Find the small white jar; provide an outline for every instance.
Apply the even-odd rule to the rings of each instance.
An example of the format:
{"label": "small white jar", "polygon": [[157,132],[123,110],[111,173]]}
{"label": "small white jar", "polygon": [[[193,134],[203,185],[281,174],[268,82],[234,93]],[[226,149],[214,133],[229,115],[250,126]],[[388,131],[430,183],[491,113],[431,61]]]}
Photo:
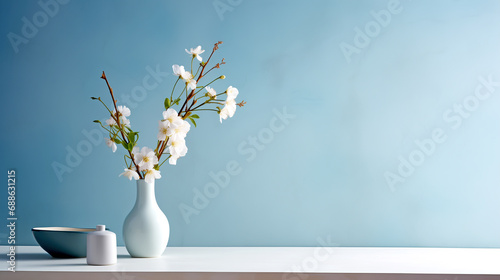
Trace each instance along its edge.
{"label": "small white jar", "polygon": [[112,265],[117,263],[117,249],[116,234],[112,232],[105,230],[105,225],[96,225],[96,231],[90,232],[87,235],[87,264],[92,265]]}

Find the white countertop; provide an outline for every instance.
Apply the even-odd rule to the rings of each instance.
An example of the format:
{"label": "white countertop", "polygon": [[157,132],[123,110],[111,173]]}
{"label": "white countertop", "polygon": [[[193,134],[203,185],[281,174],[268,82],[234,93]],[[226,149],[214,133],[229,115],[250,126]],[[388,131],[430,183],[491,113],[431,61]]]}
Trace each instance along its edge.
{"label": "white countertop", "polygon": [[[87,266],[85,258],[67,259],[56,259],[51,257],[38,246],[17,246],[16,251],[16,271],[47,272],[260,272],[287,273],[293,272],[310,273],[392,273],[415,274],[474,274],[487,275],[495,274],[500,275],[500,249],[446,248],[373,248],[351,247],[331,247],[327,248],[313,247],[168,247],[161,258],[131,258],[124,247],[118,247],[118,264],[109,266]],[[0,246],[3,263],[0,267],[0,271],[7,271],[6,256],[8,246]]]}

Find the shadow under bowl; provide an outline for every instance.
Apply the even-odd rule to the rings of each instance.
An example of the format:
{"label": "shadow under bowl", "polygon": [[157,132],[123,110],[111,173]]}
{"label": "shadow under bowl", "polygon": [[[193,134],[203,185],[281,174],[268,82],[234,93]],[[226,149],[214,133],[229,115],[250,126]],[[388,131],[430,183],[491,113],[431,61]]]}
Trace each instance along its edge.
{"label": "shadow under bowl", "polygon": [[82,258],[86,257],[87,232],[88,233],[96,230],[93,228],[82,228],[60,227],[34,227],[32,231],[35,239],[42,248],[54,258]]}

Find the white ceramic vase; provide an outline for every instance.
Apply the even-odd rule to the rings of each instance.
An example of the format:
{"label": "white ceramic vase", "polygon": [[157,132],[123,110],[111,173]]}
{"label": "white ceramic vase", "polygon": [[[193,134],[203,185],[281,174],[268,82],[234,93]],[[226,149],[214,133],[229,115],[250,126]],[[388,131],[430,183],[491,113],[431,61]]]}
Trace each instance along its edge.
{"label": "white ceramic vase", "polygon": [[155,194],[154,183],[148,183],[142,179],[137,181],[137,196],[135,204],[133,208],[124,221],[123,230],[123,236],[127,251],[133,257],[160,257],[163,253],[167,245],[169,238],[169,223],[165,215],[161,210],[156,201]]}

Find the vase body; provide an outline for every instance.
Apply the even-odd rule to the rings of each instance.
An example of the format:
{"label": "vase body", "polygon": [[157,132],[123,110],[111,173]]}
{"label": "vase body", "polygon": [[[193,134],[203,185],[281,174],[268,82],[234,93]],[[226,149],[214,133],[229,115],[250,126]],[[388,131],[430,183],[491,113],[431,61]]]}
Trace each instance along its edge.
{"label": "vase body", "polygon": [[156,201],[155,194],[154,183],[148,183],[142,179],[137,181],[137,195],[135,205],[124,221],[123,230],[123,236],[127,251],[133,257],[160,257],[163,253],[167,245],[169,238],[169,223],[165,215],[159,207]]}
{"label": "vase body", "polygon": [[117,249],[116,234],[112,232],[105,230],[105,225],[97,225],[96,230],[87,234],[87,264],[92,265],[112,265],[117,263]]}

